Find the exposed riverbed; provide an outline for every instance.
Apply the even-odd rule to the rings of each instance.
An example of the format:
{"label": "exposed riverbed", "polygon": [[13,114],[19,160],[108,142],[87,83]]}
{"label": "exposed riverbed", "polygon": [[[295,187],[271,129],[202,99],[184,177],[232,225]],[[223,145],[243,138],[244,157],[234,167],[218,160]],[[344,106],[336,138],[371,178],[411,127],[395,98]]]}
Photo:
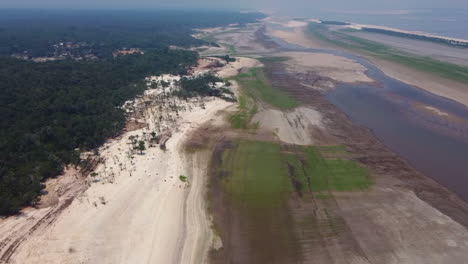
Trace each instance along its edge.
{"label": "exposed riverbed", "polygon": [[318,53],[325,53],[342,56],[356,61],[368,68],[367,75],[379,83],[379,85],[357,84],[339,84],[336,89],[329,91],[326,97],[353,120],[372,130],[375,135],[388,147],[406,160],[419,171],[441,183],[460,196],[463,200],[468,201],[468,193],[466,189],[468,182],[468,108],[456,102],[431,94],[420,89],[386,76],[383,72],[366,60],[346,52],[314,49],[306,49],[296,45],[292,45],[279,39],[271,38],[285,51],[294,51]]}

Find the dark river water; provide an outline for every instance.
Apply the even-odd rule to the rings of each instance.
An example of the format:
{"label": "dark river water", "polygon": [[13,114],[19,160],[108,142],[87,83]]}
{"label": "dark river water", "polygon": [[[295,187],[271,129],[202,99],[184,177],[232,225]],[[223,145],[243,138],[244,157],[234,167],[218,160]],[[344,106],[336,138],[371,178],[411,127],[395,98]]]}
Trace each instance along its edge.
{"label": "dark river water", "polygon": [[[345,52],[308,49],[289,44],[277,39],[273,39],[285,50],[292,51],[330,53],[358,61],[368,69],[367,75],[380,83],[379,85],[353,84],[341,84],[325,96],[354,121],[369,128],[386,146],[409,162],[413,167],[442,184],[457,194],[464,200],[468,202],[468,108],[461,104],[429,93],[417,88],[386,76],[383,72],[366,60]],[[440,115],[429,109],[431,106],[445,113]]]}

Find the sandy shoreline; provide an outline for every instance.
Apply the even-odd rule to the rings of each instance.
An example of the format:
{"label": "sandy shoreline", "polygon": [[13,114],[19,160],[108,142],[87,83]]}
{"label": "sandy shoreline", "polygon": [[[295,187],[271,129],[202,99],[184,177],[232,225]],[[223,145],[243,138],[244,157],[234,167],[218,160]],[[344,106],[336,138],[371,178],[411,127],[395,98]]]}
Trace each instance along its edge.
{"label": "sandy shoreline", "polygon": [[297,27],[292,29],[292,31],[276,30],[272,30],[268,33],[275,37],[282,39],[292,44],[293,44],[309,48],[326,49],[327,49],[326,45],[323,44],[318,41],[316,41],[307,37],[304,32],[305,28],[304,27],[300,28],[297,28]]}
{"label": "sandy shoreline", "polygon": [[352,60],[342,57],[330,54],[322,53],[298,52],[285,52],[278,55],[291,58],[291,60],[286,62],[290,71],[295,72],[300,72],[305,73],[310,72],[314,72],[319,75],[330,79],[336,82],[353,83],[371,83],[375,81],[366,75],[367,69],[362,65]]}
{"label": "sandy shoreline", "polygon": [[[202,162],[188,162],[182,146],[189,133],[205,122],[210,120],[218,112],[231,104],[217,98],[205,103],[204,109],[196,107],[190,112],[182,113],[175,132],[167,144],[167,152],[157,148],[149,148],[144,155],[134,155],[133,159],[126,159],[127,137],[143,132],[138,130],[127,133],[120,138],[107,144],[103,148],[104,163],[100,165],[96,171],[102,179],[94,183],[63,212],[53,223],[29,234],[28,239],[20,244],[10,260],[11,263],[186,263],[200,263],[206,260],[206,253],[210,246],[213,238],[205,212],[202,192],[204,184]],[[7,220],[0,223],[2,234],[7,222],[26,221],[29,216],[23,218]],[[180,174],[188,176],[190,184],[184,183],[179,178]],[[116,161],[121,162],[123,169],[119,170]],[[198,243],[201,238],[204,244]]]}
{"label": "sandy shoreline", "polygon": [[390,27],[373,25],[361,24],[353,24],[345,26],[346,27],[354,29],[361,30],[364,28],[377,29],[384,30],[392,32],[402,33],[412,35],[428,37],[433,38],[440,39],[467,44],[468,44],[468,40],[459,38],[448,37],[444,36],[437,35],[424,32],[416,31],[411,31],[394,28]]}
{"label": "sandy shoreline", "polygon": [[[436,76],[433,74],[423,72],[398,64],[374,57],[364,56],[390,77],[432,93],[439,96],[447,98],[468,106],[468,84],[462,83]],[[288,42],[308,48],[326,48],[330,49],[330,45],[325,44],[318,40],[309,37],[305,35],[304,28],[295,28],[293,32],[287,31],[273,31],[272,35],[280,38]]]}
{"label": "sandy shoreline", "polygon": [[[84,177],[77,171],[71,168],[62,176],[47,182],[49,194],[43,198],[41,209],[27,208],[19,216],[0,219],[0,263],[203,263],[207,262],[208,252],[213,246],[220,246],[211,229],[211,222],[205,207],[206,176],[209,156],[202,152],[186,153],[185,142],[196,129],[206,123],[224,117],[218,113],[234,104],[217,98],[196,98],[186,101],[173,97],[166,97],[167,90],[149,89],[144,96],[126,104],[135,116],[130,120],[139,126],[115,139],[109,140],[99,151],[99,155],[95,158],[97,166],[88,177]],[[161,131],[162,135],[170,135],[164,151],[157,145],[147,148],[142,154],[132,150],[131,138],[148,139],[151,131]],[[225,77],[236,75],[242,68],[257,66],[259,61],[245,58],[216,69],[215,73]],[[201,72],[212,71],[209,69],[194,69]],[[186,182],[180,176],[188,177]],[[178,78],[169,76],[160,78]]]}
{"label": "sandy shoreline", "polygon": [[[207,263],[209,248],[221,248],[219,237],[211,229],[212,224],[205,205],[206,180],[212,155],[210,151],[187,152],[185,142],[193,137],[193,132],[207,124],[218,123],[224,117],[221,113],[235,104],[213,98],[197,99],[185,102],[169,97],[164,105],[170,109],[174,104],[180,108],[177,112],[161,110],[157,104],[141,107],[138,121],[145,126],[108,141],[100,150],[100,162],[93,177],[83,179],[72,169],[47,189],[53,191],[48,205],[40,209],[26,209],[21,216],[0,219],[0,263]],[[347,263],[351,260],[357,263],[425,263],[429,260],[444,263],[466,259],[468,244],[468,232],[453,215],[466,219],[465,213],[447,198],[448,192],[437,193],[441,187],[418,174],[376,140],[368,130],[353,123],[335,107],[321,97],[314,84],[305,79],[277,78],[274,82],[305,102],[303,106],[288,110],[260,108],[253,120],[259,124],[257,136],[297,145],[343,144],[361,162],[372,168],[375,175],[375,184],[369,191],[333,193],[330,200],[316,198],[312,204],[294,199],[296,213],[310,213],[310,218],[321,222],[320,228],[329,228],[338,234],[331,236],[327,233],[314,232],[310,237],[303,229],[299,230],[300,239],[307,242],[302,250],[307,261],[318,263]],[[365,74],[366,68],[355,61],[328,54],[291,52],[275,54],[292,58],[277,71],[288,71],[292,75],[302,77],[314,72],[336,82],[374,82]],[[145,150],[143,154],[129,152],[129,136],[145,137],[155,127],[171,130],[166,152],[156,146]],[[246,68],[262,66],[256,59],[240,58],[235,62],[215,72],[222,77],[234,76]],[[289,42],[309,47],[317,47],[314,41],[309,42],[300,27],[300,23],[287,23],[295,32],[275,33]],[[381,68],[395,79],[416,76],[396,65],[392,76],[391,64]],[[432,80],[422,77],[411,81],[426,84]],[[216,132],[199,130],[212,140]],[[218,136],[223,139],[229,136],[220,128]],[[187,176],[188,182],[181,180],[179,176]],[[441,249],[451,254],[439,254]],[[212,67],[207,63],[204,70]],[[148,98],[139,98],[142,103]],[[235,236],[241,233],[234,229]],[[252,132],[247,135],[255,139]],[[439,208],[445,208],[451,215]]]}
{"label": "sandy shoreline", "polygon": [[422,72],[405,66],[380,59],[369,57],[366,58],[384,72],[387,76],[417,87],[439,96],[447,98],[460,103],[468,107],[468,84],[466,84],[451,80],[442,78],[429,73]]}
{"label": "sandy shoreline", "polygon": [[[373,185],[366,191],[336,192],[331,191],[327,196],[302,199],[300,193],[288,200],[289,210],[281,210],[294,219],[286,225],[272,225],[282,214],[264,218],[250,229],[251,218],[241,218],[246,215],[263,216],[250,212],[236,213],[228,202],[223,204],[222,185],[210,189],[212,201],[216,201],[213,213],[224,248],[213,253],[215,263],[267,263],[271,262],[292,263],[300,262],[315,263],[414,263],[462,263],[468,253],[467,206],[451,192],[420,173],[380,142],[370,130],[356,123],[323,96],[323,82],[335,77],[334,82],[343,77],[335,75],[320,76],[322,72],[338,71],[344,65],[349,77],[360,76],[351,69],[363,69],[354,63],[335,58],[312,55],[306,58],[304,53],[298,53],[295,60],[275,62],[265,62],[265,67],[272,72],[270,80],[275,87],[280,87],[302,102],[302,107],[285,110],[260,106],[253,120],[259,125],[256,131],[211,131],[205,139],[220,140],[219,148],[215,148],[214,160],[222,154],[223,149],[233,147],[229,143],[230,137],[235,137],[300,145],[343,145],[355,161],[371,169]],[[293,243],[286,245],[281,242],[289,240],[273,235],[279,230],[294,234]],[[285,22],[283,26],[294,28],[298,24]],[[215,184],[224,178],[215,175],[213,179]],[[300,244],[294,254],[287,250],[295,247]],[[280,56],[285,54],[274,52],[267,56]]]}

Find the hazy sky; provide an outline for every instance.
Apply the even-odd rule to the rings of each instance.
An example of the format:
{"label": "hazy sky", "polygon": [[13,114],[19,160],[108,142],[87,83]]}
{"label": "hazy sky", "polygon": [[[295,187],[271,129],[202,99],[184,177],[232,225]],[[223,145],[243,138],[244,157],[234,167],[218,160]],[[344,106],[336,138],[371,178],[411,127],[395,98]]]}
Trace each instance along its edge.
{"label": "hazy sky", "polygon": [[269,9],[275,9],[291,11],[296,11],[303,13],[308,9],[319,10],[317,9],[334,10],[368,10],[379,11],[385,9],[390,9],[397,10],[415,8],[468,8],[468,0],[228,0],[127,0],[0,0],[0,7],[26,7],[35,8],[39,7],[46,8],[62,8],[66,7],[79,8],[126,8],[130,7],[134,8],[167,7],[183,7],[242,8]]}

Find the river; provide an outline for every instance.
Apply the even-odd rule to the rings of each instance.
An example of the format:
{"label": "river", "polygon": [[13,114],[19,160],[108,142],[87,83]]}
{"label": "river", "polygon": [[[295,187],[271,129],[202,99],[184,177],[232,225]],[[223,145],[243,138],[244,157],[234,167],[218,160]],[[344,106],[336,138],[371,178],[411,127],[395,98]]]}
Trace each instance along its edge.
{"label": "river", "polygon": [[306,49],[296,45],[292,45],[276,38],[271,38],[285,51],[316,52],[334,54],[355,60],[366,67],[368,76],[377,81],[380,85],[370,84],[341,84],[326,94],[327,99],[345,113],[354,121],[372,130],[375,136],[380,140],[390,149],[402,157],[416,169],[447,187],[465,201],[468,201],[468,108],[461,104],[425,91],[389,77],[368,61],[347,52],[312,49]]}

